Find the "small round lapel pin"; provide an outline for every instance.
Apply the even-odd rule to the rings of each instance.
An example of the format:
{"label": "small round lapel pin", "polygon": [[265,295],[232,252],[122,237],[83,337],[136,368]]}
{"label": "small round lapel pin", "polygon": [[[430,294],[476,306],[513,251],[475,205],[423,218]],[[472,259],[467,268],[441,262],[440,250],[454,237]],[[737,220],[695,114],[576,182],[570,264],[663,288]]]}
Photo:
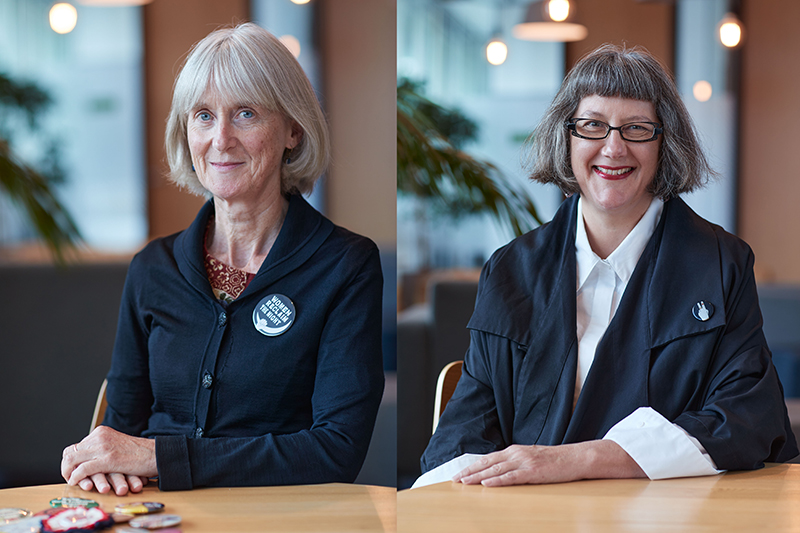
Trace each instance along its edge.
{"label": "small round lapel pin", "polygon": [[699,301],[693,306],[692,311],[693,316],[699,321],[704,322],[710,319],[714,312],[714,306],[710,302],[706,301]]}

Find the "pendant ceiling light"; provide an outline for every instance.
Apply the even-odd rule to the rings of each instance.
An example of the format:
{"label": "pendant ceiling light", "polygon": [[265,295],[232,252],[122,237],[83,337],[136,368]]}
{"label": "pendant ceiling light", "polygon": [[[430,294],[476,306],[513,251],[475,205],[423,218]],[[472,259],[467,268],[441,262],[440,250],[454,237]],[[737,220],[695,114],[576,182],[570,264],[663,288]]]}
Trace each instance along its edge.
{"label": "pendant ceiling light", "polygon": [[588,34],[587,28],[576,21],[574,0],[542,0],[531,3],[528,7],[524,22],[514,26],[513,31],[514,37],[524,40],[556,42],[570,42],[584,40]]}
{"label": "pendant ceiling light", "polygon": [[74,6],[68,3],[57,3],[52,6],[49,12],[49,21],[51,29],[57,33],[64,34],[71,32],[76,27],[78,16],[77,11]]}
{"label": "pendant ceiling light", "polygon": [[489,63],[496,66],[503,64],[508,56],[508,47],[500,35],[497,32],[495,35],[486,46],[486,56]]}
{"label": "pendant ceiling light", "polygon": [[732,48],[737,46],[741,43],[743,35],[743,25],[736,15],[732,13],[727,13],[720,22],[718,26],[718,32],[719,38],[722,44],[727,47]]}

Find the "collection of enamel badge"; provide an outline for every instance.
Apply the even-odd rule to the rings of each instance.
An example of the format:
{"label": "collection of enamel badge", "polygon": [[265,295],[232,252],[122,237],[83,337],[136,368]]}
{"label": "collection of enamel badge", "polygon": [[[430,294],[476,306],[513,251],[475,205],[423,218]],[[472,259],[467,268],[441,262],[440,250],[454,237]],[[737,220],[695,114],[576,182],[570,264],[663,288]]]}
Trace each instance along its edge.
{"label": "collection of enamel badge", "polygon": [[109,514],[102,510],[97,502],[89,499],[65,497],[50,500],[50,508],[34,514],[28,510],[20,508],[8,508],[0,509],[0,533],[74,533],[107,529],[116,524],[127,522],[129,527],[117,528],[117,532],[132,533],[141,533],[154,529],[159,529],[161,533],[181,533],[176,529],[166,529],[180,524],[181,516],[171,514],[160,514],[164,509],[164,504],[156,502],[141,502],[117,505],[113,513]]}

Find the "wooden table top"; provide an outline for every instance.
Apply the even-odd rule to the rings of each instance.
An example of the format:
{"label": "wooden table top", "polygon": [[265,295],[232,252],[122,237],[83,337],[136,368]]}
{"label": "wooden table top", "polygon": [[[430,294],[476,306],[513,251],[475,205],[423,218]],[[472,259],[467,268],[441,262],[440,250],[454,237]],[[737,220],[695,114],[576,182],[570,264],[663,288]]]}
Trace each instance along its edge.
{"label": "wooden table top", "polygon": [[35,512],[48,508],[50,499],[62,497],[82,497],[97,500],[104,511],[111,513],[117,504],[144,501],[155,501],[165,504],[164,513],[181,515],[183,523],[178,527],[184,532],[243,532],[296,531],[300,532],[375,531],[396,531],[396,489],[387,487],[341,484],[269,487],[257,487],[198,489],[190,491],[162,492],[152,485],[146,486],[142,493],[119,497],[107,494],[89,493],[65,484],[57,484],[0,490],[0,508],[19,507]]}
{"label": "wooden table top", "polygon": [[647,480],[597,480],[538,486],[530,485],[496,488],[469,486],[449,482],[399,492],[397,497],[398,531],[403,533],[495,531],[502,532],[519,531],[640,532],[645,531],[670,532],[685,531],[712,532],[757,531],[761,532],[800,531],[800,465],[773,465],[757,471],[731,472],[718,476],[651,481]]}

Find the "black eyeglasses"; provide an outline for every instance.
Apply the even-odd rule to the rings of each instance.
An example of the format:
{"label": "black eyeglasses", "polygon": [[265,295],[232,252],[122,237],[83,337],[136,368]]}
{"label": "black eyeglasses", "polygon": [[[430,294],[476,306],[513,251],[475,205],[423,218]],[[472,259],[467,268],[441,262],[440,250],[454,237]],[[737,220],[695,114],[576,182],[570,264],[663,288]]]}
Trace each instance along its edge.
{"label": "black eyeglasses", "polygon": [[632,142],[647,142],[656,140],[659,134],[663,134],[663,128],[660,123],[652,122],[635,122],[624,124],[618,127],[611,126],[605,122],[594,119],[578,118],[572,118],[565,124],[573,136],[580,138],[594,140],[601,140],[606,138],[612,130],[618,130],[622,139]]}

